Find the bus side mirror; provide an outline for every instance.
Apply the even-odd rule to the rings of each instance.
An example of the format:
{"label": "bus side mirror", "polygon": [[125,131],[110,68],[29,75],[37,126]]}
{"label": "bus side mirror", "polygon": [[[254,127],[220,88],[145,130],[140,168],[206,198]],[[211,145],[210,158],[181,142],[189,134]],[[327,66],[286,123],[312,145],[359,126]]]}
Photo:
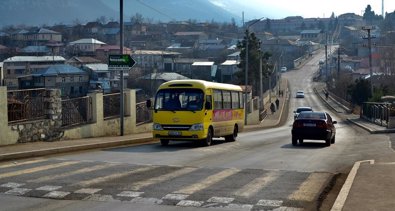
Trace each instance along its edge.
{"label": "bus side mirror", "polygon": [[205,105],[205,109],[207,110],[211,110],[212,108],[212,106],[210,102],[206,102]]}
{"label": "bus side mirror", "polygon": [[148,99],[147,101],[146,99],[146,104],[147,108],[151,108],[152,104],[150,99]]}

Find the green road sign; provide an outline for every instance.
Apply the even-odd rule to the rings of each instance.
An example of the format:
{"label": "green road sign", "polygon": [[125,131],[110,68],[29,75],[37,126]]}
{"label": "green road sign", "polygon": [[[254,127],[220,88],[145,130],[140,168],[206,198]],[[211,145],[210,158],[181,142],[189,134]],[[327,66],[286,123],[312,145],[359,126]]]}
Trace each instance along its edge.
{"label": "green road sign", "polygon": [[109,59],[108,63],[109,67],[122,68],[130,68],[134,66],[136,62],[129,54],[125,54],[121,55],[109,55]]}

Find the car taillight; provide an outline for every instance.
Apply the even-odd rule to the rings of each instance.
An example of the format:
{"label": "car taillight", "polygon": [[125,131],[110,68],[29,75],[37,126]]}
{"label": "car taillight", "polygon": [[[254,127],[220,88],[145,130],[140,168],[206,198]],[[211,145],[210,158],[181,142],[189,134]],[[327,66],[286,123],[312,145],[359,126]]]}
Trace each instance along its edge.
{"label": "car taillight", "polygon": [[303,123],[299,121],[295,121],[293,124],[294,129],[295,128],[299,128],[303,127]]}
{"label": "car taillight", "polygon": [[328,128],[326,123],[321,121],[317,123],[316,126],[317,128],[326,129]]}

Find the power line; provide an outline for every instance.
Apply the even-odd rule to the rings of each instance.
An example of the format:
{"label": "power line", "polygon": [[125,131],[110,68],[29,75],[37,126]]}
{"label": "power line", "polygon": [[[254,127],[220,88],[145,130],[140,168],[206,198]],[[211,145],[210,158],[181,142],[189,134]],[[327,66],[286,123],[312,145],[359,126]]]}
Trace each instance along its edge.
{"label": "power line", "polygon": [[137,2],[146,7],[153,10],[154,11],[172,20],[174,20],[176,19],[168,15],[153,7],[139,0],[136,0]]}

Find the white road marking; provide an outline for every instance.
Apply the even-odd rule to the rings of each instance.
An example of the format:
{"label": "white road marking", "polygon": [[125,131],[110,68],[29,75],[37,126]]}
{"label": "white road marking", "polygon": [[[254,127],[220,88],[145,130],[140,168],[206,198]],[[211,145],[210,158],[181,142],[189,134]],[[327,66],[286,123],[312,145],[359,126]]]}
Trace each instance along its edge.
{"label": "white road marking", "polygon": [[91,195],[85,198],[84,200],[97,201],[107,202],[108,201],[119,201],[121,200],[116,200],[111,196],[113,195],[104,195],[98,194],[95,194]]}
{"label": "white road marking", "polygon": [[10,182],[0,185],[0,187],[15,188],[21,187],[22,186],[26,184],[24,183],[19,183]]}
{"label": "white road marking", "polygon": [[280,176],[280,172],[276,171],[273,171],[260,177],[256,178],[235,192],[234,195],[243,197],[248,198],[254,195]]}
{"label": "white road marking", "polygon": [[189,195],[183,194],[167,194],[167,195],[162,198],[162,199],[175,200],[182,200],[186,199]]}
{"label": "white road marking", "polygon": [[225,208],[233,210],[238,210],[242,211],[243,210],[250,211],[253,207],[253,205],[249,204],[230,204],[224,207]]}
{"label": "white road marking", "polygon": [[59,199],[63,198],[71,193],[69,192],[57,191],[53,191],[51,192],[50,192],[44,195],[43,197],[48,198]]}
{"label": "white road marking", "polygon": [[8,164],[0,165],[0,169],[3,168],[18,166],[23,165],[37,163],[46,161],[46,159],[39,159],[35,160],[32,160],[24,162],[19,162],[21,163],[17,162],[10,163]]}
{"label": "white road marking", "polygon": [[187,174],[197,169],[195,168],[184,168],[173,172],[156,177],[148,179],[149,180],[140,181],[127,186],[126,189],[139,190],[142,188],[168,180],[178,177],[182,175]]}
{"label": "white road marking", "polygon": [[23,195],[28,192],[32,190],[31,189],[23,188],[15,188],[10,190],[6,192],[5,193],[5,194],[16,195],[21,196],[19,195]]}
{"label": "white road marking", "polygon": [[117,196],[126,197],[132,197],[130,198],[140,197],[140,195],[144,194],[144,192],[140,192],[128,191],[124,191],[118,194],[117,195]]}
{"label": "white road marking", "polygon": [[259,206],[274,207],[280,207],[282,205],[283,201],[279,200],[259,200],[257,204]]}
{"label": "white road marking", "polygon": [[28,182],[33,182],[37,183],[46,181],[51,180],[59,179],[64,178],[75,175],[79,174],[86,173],[102,169],[107,168],[112,166],[116,166],[118,164],[106,164],[104,165],[99,165],[87,168],[80,169],[75,171],[63,173],[63,174],[54,175],[50,175],[43,177],[31,180],[28,180]]}
{"label": "white road marking", "polygon": [[216,174],[203,179],[200,181],[196,182],[196,183],[184,188],[177,191],[174,191],[174,193],[185,194],[191,194],[195,192],[199,191],[208,187],[220,181],[225,178],[235,174],[239,172],[241,170],[233,169],[226,169]]}
{"label": "white road marking", "polygon": [[82,189],[80,189],[74,192],[74,193],[85,194],[94,194],[102,190],[102,189],[86,188]]}
{"label": "white road marking", "polygon": [[54,191],[59,189],[63,187],[61,186],[52,186],[46,185],[48,186],[43,186],[35,189],[37,190],[50,191]]}
{"label": "white road marking", "polygon": [[79,183],[74,184],[74,186],[89,186],[95,184],[104,182],[119,178],[133,174],[139,173],[157,168],[158,167],[152,166],[146,166],[148,167],[143,167],[129,171],[120,173],[117,173],[109,175],[96,178],[79,182]]}
{"label": "white road marking", "polygon": [[197,201],[187,200],[183,200],[179,202],[179,204],[178,202],[176,206],[191,207],[201,207],[204,202],[202,201]]}
{"label": "white road marking", "polygon": [[234,198],[222,197],[211,197],[211,198],[207,200],[207,202],[216,203],[224,203],[228,204],[234,201]]}
{"label": "white road marking", "polygon": [[149,205],[162,204],[163,202],[163,200],[155,198],[148,198],[136,197],[131,200],[132,203],[149,204]]}
{"label": "white road marking", "polygon": [[20,170],[6,173],[0,174],[0,179],[6,178],[9,177],[17,176],[25,174],[29,174],[40,171],[48,170],[50,169],[62,167],[75,164],[79,162],[77,161],[69,161],[71,162],[66,162],[54,164],[46,165],[38,167],[31,168],[24,170]]}

